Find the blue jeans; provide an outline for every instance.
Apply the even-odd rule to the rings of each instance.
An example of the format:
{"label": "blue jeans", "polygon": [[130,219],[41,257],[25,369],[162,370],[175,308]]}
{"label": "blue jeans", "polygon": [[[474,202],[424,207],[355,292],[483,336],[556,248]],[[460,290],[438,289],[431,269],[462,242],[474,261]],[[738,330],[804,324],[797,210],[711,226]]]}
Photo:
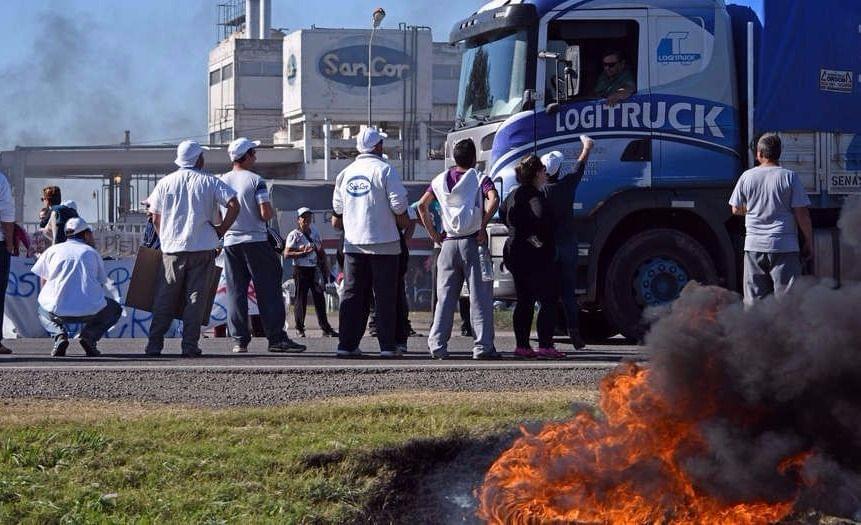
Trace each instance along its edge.
{"label": "blue jeans", "polygon": [[70,317],[58,316],[39,307],[38,312],[40,322],[47,332],[55,339],[62,336],[68,337],[67,323],[84,323],[80,333],[81,339],[97,342],[106,334],[109,329],[115,325],[122,315],[122,308],[117,302],[110,298],[106,298],[107,303],[104,308],[92,316]]}
{"label": "blue jeans", "polygon": [[579,306],[576,297],[576,283],[578,255],[577,239],[569,239],[561,240],[557,239],[556,260],[557,271],[559,278],[560,299],[565,313],[569,336],[579,332],[578,321]]}
{"label": "blue jeans", "polygon": [[286,317],[286,312],[282,288],[281,258],[267,241],[243,243],[225,247],[225,274],[228,297],[228,327],[231,335],[238,345],[247,346],[251,340],[251,336],[248,323],[248,285],[253,280],[260,317],[266,336],[270,344],[277,344],[288,338],[284,328]]}

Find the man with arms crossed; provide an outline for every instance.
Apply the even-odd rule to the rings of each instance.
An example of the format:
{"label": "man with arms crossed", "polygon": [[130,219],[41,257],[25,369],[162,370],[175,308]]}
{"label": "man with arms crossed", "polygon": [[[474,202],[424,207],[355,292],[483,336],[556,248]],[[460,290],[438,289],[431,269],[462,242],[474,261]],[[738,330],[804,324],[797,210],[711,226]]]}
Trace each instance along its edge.
{"label": "man with arms crossed", "polygon": [[[810,201],[797,174],[779,166],[782,144],[777,134],[765,134],[758,140],[756,156],[760,166],[750,169],[742,174],[729,201],[733,214],[745,217],[746,232],[744,250],[744,276],[743,280],[745,303],[750,304],[773,293],[777,296],[785,294],[802,271],[801,258],[812,258],[812,225],[808,208]],[[801,244],[798,237],[799,227],[802,234]]]}

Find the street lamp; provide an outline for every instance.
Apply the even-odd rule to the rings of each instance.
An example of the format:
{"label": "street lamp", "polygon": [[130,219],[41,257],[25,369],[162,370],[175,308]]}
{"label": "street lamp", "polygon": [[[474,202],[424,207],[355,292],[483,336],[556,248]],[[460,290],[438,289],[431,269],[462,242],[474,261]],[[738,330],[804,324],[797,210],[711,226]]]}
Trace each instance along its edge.
{"label": "street lamp", "polygon": [[380,26],[386,14],[383,8],[379,7],[372,13],[372,30],[369,41],[368,52],[368,66],[367,70],[368,80],[368,126],[372,126],[372,62],[373,58],[372,49],[372,44],[376,29]]}

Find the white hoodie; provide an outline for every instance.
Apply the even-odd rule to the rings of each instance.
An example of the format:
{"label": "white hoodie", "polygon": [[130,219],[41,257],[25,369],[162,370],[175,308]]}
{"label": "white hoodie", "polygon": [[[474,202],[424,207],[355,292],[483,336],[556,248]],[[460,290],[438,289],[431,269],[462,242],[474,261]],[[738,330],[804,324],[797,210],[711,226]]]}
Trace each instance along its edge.
{"label": "white hoodie", "polygon": [[[372,154],[360,154],[353,163],[348,166],[337,176],[333,196],[333,206],[334,212],[343,216],[345,243],[345,252],[365,252],[374,253],[374,245],[399,243],[399,235],[394,215],[400,215],[406,212],[408,205],[407,193],[399,176],[394,168],[379,156]],[[401,253],[398,245],[394,254]],[[356,245],[359,249],[351,249]]]}
{"label": "white hoodie", "polygon": [[449,192],[447,181],[450,172],[445,171],[434,178],[431,184],[435,196],[440,203],[440,209],[443,227],[448,237],[456,238],[471,236],[480,230],[483,217],[483,196],[481,190],[482,175],[474,169],[468,169]]}

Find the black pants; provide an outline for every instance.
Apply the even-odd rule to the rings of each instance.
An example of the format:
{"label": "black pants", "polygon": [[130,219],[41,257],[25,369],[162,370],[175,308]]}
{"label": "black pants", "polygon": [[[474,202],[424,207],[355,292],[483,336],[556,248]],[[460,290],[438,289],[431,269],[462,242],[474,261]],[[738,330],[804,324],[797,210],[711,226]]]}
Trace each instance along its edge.
{"label": "black pants", "polygon": [[6,289],[7,289],[11,263],[11,255],[4,247],[0,246],[0,341],[3,337],[3,319],[5,308]]}
{"label": "black pants", "polygon": [[345,267],[344,284],[339,315],[339,349],[352,351],[358,348],[367,324],[371,299],[375,297],[375,320],[377,336],[381,350],[395,351],[396,345],[396,323],[399,259],[399,255],[379,255],[347,253],[345,257]]}
{"label": "black pants", "polygon": [[470,303],[468,297],[459,297],[459,313],[461,320],[461,329],[462,333],[468,333],[473,336],[472,327],[470,321]]}
{"label": "black pants", "polygon": [[294,266],[294,280],[296,288],[296,301],[294,309],[296,330],[304,333],[308,293],[310,291],[313,299],[319,326],[325,332],[330,332],[332,329],[327,319],[325,299],[323,291],[320,287],[315,278],[316,274],[316,268],[310,267]]}
{"label": "black pants", "polygon": [[[408,269],[409,259],[409,251],[404,238],[401,235],[401,253],[398,262],[398,282],[396,316],[396,343],[399,345],[406,345],[412,330],[409,318],[409,305],[406,293],[406,288],[405,277]],[[368,329],[372,332],[376,332],[376,311],[374,298],[372,298],[370,305],[370,317],[368,325]]]}
{"label": "black pants", "polygon": [[513,321],[517,347],[524,348],[529,347],[529,339],[536,301],[540,303],[537,322],[539,348],[552,348],[558,298],[558,280],[552,259],[538,256],[523,250],[519,254],[513,250],[506,252],[506,263],[513,276],[517,298],[513,316]]}

